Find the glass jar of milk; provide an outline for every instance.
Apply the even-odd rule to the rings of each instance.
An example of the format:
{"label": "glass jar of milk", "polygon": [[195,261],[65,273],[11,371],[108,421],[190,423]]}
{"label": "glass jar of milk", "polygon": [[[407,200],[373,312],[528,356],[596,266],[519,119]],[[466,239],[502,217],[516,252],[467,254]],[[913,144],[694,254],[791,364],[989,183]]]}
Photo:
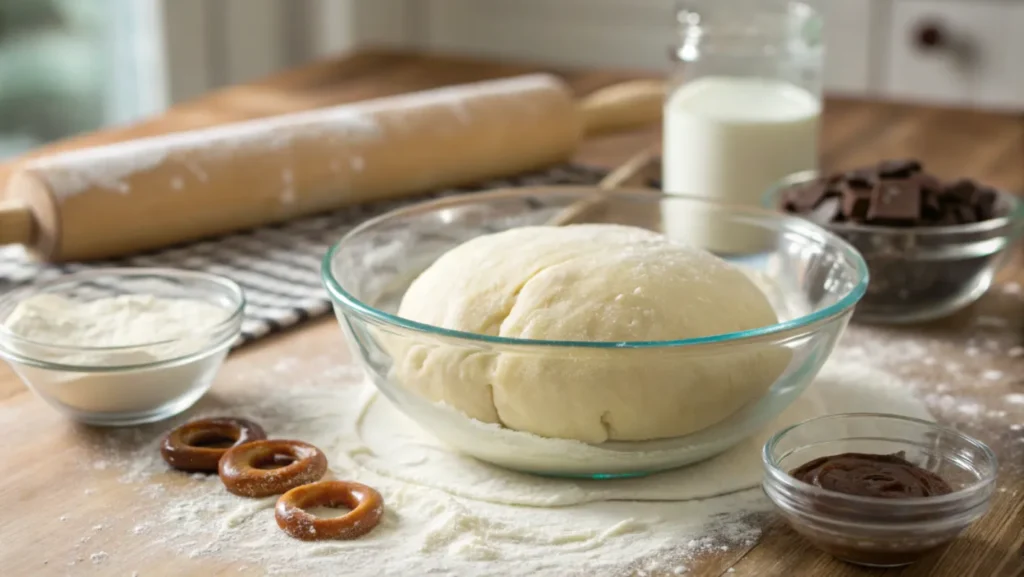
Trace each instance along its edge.
{"label": "glass jar of milk", "polygon": [[[794,172],[817,168],[823,56],[821,17],[814,0],[685,0],[678,3],[679,42],[675,51],[676,61],[664,109],[663,188],[667,193],[701,196],[743,205],[759,205],[762,194],[781,178]],[[744,239],[715,222],[713,215],[689,211],[685,214],[664,214],[666,234],[724,253],[747,252],[763,245],[763,239]]]}

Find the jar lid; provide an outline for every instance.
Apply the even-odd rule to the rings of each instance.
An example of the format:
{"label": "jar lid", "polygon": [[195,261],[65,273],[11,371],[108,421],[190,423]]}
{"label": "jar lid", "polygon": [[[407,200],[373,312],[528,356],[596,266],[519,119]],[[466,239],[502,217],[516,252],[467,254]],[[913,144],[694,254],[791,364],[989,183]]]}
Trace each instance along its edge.
{"label": "jar lid", "polygon": [[773,54],[807,54],[820,50],[822,43],[822,18],[820,12],[809,2],[785,0],[682,0],[677,3],[676,17],[680,40],[677,55],[681,60],[695,60],[697,48],[701,52],[751,53],[769,56]]}

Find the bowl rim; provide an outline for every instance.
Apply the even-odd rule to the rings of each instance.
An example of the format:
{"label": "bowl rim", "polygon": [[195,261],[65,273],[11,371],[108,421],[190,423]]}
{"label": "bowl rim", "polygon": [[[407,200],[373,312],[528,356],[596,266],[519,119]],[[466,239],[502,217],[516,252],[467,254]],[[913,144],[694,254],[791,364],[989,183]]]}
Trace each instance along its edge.
{"label": "bowl rim", "polygon": [[[920,227],[903,227],[872,225],[844,222],[827,224],[827,230],[845,233],[868,233],[903,236],[910,234],[917,236],[962,235],[988,232],[1019,223],[1024,225],[1024,202],[1017,195],[992,187],[1000,199],[1009,203],[1010,207],[1008,214],[976,223]],[[778,198],[786,188],[808,182],[819,177],[822,172],[815,170],[807,170],[790,174],[774,183],[761,197],[761,207],[790,215],[778,207]]]}
{"label": "bowl rim", "polygon": [[[350,311],[383,324],[414,332],[490,345],[545,347],[566,347],[596,349],[644,349],[706,345],[718,345],[762,338],[805,328],[851,311],[866,292],[869,280],[868,267],[860,253],[844,239],[804,219],[761,208],[718,201],[691,195],[667,194],[653,189],[639,188],[626,188],[604,191],[594,186],[555,185],[539,187],[505,188],[465,194],[417,203],[389,211],[366,221],[351,230],[331,246],[321,261],[321,279],[332,301]],[[332,262],[339,249],[350,238],[385,221],[399,216],[477,203],[491,199],[512,198],[536,194],[539,189],[566,193],[587,191],[591,193],[634,198],[645,195],[651,199],[669,200],[678,199],[718,206],[754,217],[772,219],[805,236],[818,238],[825,244],[836,247],[855,268],[858,280],[857,284],[837,302],[824,308],[794,319],[748,330],[694,338],[656,341],[580,341],[538,340],[484,335],[439,327],[402,318],[369,305],[356,298],[344,289],[332,273]]]}
{"label": "bowl rim", "polygon": [[[950,426],[927,420],[895,414],[867,412],[851,412],[825,415],[805,420],[791,425],[779,430],[770,437],[762,448],[762,463],[768,479],[774,484],[797,489],[803,494],[838,499],[865,505],[896,505],[921,509],[926,509],[963,500],[985,490],[996,482],[998,475],[998,458],[987,444]],[[851,419],[877,419],[917,424],[958,438],[977,449],[991,464],[991,474],[965,487],[945,495],[925,498],[887,498],[853,495],[824,489],[797,479],[778,466],[772,453],[774,448],[783,437],[801,427],[821,421]],[[899,440],[898,436],[891,439]]]}
{"label": "bowl rim", "polygon": [[[25,338],[9,330],[4,323],[0,321],[0,356],[15,358],[20,362],[28,361],[49,368],[84,370],[99,368],[91,365],[68,365],[33,358],[9,349],[8,343],[23,344],[72,353],[79,352],[123,352],[170,344],[201,335],[213,335],[240,323],[247,303],[244,291],[238,283],[224,276],[206,272],[182,270],[166,267],[98,267],[59,276],[41,283],[25,286],[0,297],[0,306],[21,301],[32,296],[46,293],[47,289],[99,277],[155,277],[174,280],[186,279],[209,282],[224,289],[234,303],[234,307],[229,309],[230,314],[223,320],[202,330],[177,338],[115,346],[78,346],[54,344]],[[139,364],[123,365],[132,369],[166,364],[194,355],[192,354]],[[207,348],[213,350],[223,344],[219,342]],[[109,372],[120,367],[101,367]],[[233,339],[239,330],[233,330],[229,336]]]}

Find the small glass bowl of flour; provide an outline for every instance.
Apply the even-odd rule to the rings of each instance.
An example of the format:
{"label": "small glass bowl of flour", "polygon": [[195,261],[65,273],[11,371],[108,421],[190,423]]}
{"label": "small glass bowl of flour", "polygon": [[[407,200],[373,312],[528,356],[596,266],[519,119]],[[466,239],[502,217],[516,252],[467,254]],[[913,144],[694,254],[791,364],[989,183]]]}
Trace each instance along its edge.
{"label": "small glass bowl of flour", "polygon": [[245,301],[242,289],[229,279],[209,274],[169,269],[100,269],[68,275],[9,294],[0,299],[0,353],[24,382],[45,401],[78,422],[104,426],[125,426],[162,420],[186,410],[206,393],[240,331]]}

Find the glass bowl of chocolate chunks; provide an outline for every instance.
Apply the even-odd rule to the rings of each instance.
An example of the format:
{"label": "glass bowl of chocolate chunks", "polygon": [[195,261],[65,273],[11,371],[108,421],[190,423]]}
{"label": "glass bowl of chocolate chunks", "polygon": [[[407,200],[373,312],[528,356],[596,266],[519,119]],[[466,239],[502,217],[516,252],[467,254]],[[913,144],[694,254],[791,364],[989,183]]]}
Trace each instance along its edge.
{"label": "glass bowl of chocolate chunks", "polygon": [[902,324],[923,322],[951,315],[973,303],[984,294],[1024,228],[1024,202],[1010,194],[967,179],[944,181],[927,172],[919,161],[897,160],[854,170],[825,175],[811,171],[793,174],[776,184],[764,197],[765,206],[807,218],[850,242],[863,255],[870,272],[870,284],[854,315],[858,320],[871,323]]}

